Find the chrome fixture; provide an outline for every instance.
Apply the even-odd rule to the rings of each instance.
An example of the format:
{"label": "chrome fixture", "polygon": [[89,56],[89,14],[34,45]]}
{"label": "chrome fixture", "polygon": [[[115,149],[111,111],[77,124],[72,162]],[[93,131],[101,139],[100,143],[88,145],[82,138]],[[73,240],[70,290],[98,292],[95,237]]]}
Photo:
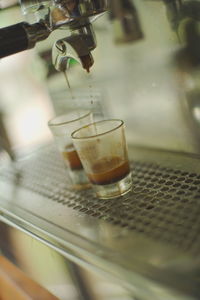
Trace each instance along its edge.
{"label": "chrome fixture", "polygon": [[1,43],[0,50],[0,58],[28,49],[33,48],[37,42],[46,39],[52,31],[60,28],[64,29],[66,28],[70,29],[71,34],[62,41],[56,42],[54,47],[57,49],[59,55],[62,55],[66,54],[66,44],[69,44],[75,51],[83,67],[88,71],[94,62],[90,52],[96,47],[95,36],[91,23],[100,15],[108,9],[108,0],[52,0],[54,1],[46,0],[21,0],[20,3],[23,14],[34,14],[36,19],[36,23],[31,24],[24,22],[0,29],[0,39]]}
{"label": "chrome fixture", "polygon": [[61,28],[70,30],[70,35],[63,39],[55,42],[53,49],[53,63],[57,70],[67,69],[69,58],[74,56],[68,49],[72,48],[76,58],[88,72],[93,64],[93,58],[90,52],[96,48],[96,41],[94,32],[91,24],[95,19],[106,11],[110,9],[110,16],[116,28],[115,32],[115,42],[128,42],[137,40],[143,37],[136,9],[131,0],[20,0],[20,4],[22,9],[22,13],[30,16],[30,14],[35,17],[34,23],[31,24],[24,22],[0,29],[0,39],[1,43],[0,50],[0,58],[28,49],[33,48],[37,42],[46,39],[52,31]]}
{"label": "chrome fixture", "polygon": [[68,68],[71,57],[72,58],[81,63],[83,68],[89,72],[90,68],[93,64],[93,58],[90,52],[91,50],[95,49],[96,45],[95,36],[91,24],[89,24],[81,28],[76,30],[71,35],[56,42],[53,47],[52,54],[53,65],[55,66],[56,70],[63,72]]}
{"label": "chrome fixture", "polygon": [[[88,21],[88,17],[92,16],[92,22],[96,17],[96,12],[102,11],[108,7],[108,4],[104,1],[102,2],[94,1],[93,5],[91,1],[80,3],[80,9],[74,8],[71,12],[66,5],[66,1],[57,1],[55,2],[59,3],[59,7],[62,11],[64,15],[64,21],[62,18],[58,21],[54,22],[54,27],[57,24],[63,24],[67,21],[72,31],[71,35],[56,42],[53,47],[53,64],[58,71],[64,71],[68,68],[70,59],[72,58],[81,63],[84,69],[86,69],[88,73],[94,62],[90,51],[96,48],[95,34],[91,25]],[[143,38],[143,34],[141,28],[136,8],[130,0],[109,0],[110,21],[112,21],[114,28],[114,39],[116,43],[125,43],[135,41]],[[82,18],[86,15],[86,19]]]}
{"label": "chrome fixture", "polygon": [[132,1],[128,0],[110,0],[110,18],[113,24],[114,30],[114,39],[116,43],[124,43],[131,42],[139,40],[143,38],[143,34],[140,23],[137,10],[135,6]]}

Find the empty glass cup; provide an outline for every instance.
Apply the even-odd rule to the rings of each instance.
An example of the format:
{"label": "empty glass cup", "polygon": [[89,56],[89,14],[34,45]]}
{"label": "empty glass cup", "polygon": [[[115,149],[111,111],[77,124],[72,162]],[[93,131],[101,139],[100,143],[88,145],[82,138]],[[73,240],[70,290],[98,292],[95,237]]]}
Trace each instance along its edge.
{"label": "empty glass cup", "polygon": [[93,122],[92,112],[88,111],[80,110],[75,110],[63,115],[57,116],[49,121],[48,125],[53,135],[59,151],[66,165],[68,170],[69,178],[71,179],[72,187],[76,189],[83,189],[89,187],[89,181],[83,169],[82,164],[72,142],[71,133],[75,130],[83,126]]}
{"label": "empty glass cup", "polygon": [[114,198],[126,194],[131,189],[132,181],[128,157],[124,128],[124,121],[116,119],[112,119],[110,120],[104,120],[90,124],[78,129],[72,133],[72,139],[86,173],[98,197],[104,199]]}

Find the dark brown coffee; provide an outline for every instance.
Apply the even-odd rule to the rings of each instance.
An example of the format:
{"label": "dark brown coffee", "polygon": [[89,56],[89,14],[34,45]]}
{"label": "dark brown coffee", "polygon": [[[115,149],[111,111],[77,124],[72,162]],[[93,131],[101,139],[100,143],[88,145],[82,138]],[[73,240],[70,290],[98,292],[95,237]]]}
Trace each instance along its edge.
{"label": "dark brown coffee", "polygon": [[116,156],[113,157],[106,157],[99,160],[93,165],[93,173],[91,174],[87,174],[90,180],[93,184],[102,185],[111,184],[116,182],[122,179],[128,175],[130,171],[129,164],[128,160],[124,161],[120,157]]}
{"label": "dark brown coffee", "polygon": [[79,170],[83,168],[82,165],[82,164],[76,151],[73,146],[74,145],[69,145],[65,147],[65,150],[67,151],[63,151],[62,154],[65,160],[67,160],[69,164],[71,169],[74,170]]}

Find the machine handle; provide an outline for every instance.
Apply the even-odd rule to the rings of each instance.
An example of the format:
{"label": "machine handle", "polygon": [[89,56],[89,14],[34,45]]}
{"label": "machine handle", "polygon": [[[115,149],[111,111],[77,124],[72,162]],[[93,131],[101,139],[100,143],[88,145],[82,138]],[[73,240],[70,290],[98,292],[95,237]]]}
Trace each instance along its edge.
{"label": "machine handle", "polygon": [[26,24],[28,23],[22,22],[17,24],[13,25],[0,29],[0,58],[6,57],[6,56],[20,52],[29,48],[30,48],[29,42],[29,38],[26,29]]}

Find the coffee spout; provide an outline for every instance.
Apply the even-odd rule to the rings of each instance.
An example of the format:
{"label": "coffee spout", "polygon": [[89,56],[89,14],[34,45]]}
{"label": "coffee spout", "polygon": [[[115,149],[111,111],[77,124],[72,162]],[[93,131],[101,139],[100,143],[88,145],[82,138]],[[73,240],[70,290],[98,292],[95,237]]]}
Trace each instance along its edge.
{"label": "coffee spout", "polygon": [[88,72],[93,64],[93,58],[91,52],[96,46],[95,36],[90,24],[88,24],[83,28],[74,30],[71,35],[58,41],[54,44],[52,52],[52,56],[53,64],[58,71],[66,71],[69,66],[70,59],[74,59],[81,64],[84,69]]}
{"label": "coffee spout", "polygon": [[89,73],[90,71],[90,69],[94,62],[93,56],[92,56],[90,52],[89,54],[81,57],[80,58],[83,68]]}

